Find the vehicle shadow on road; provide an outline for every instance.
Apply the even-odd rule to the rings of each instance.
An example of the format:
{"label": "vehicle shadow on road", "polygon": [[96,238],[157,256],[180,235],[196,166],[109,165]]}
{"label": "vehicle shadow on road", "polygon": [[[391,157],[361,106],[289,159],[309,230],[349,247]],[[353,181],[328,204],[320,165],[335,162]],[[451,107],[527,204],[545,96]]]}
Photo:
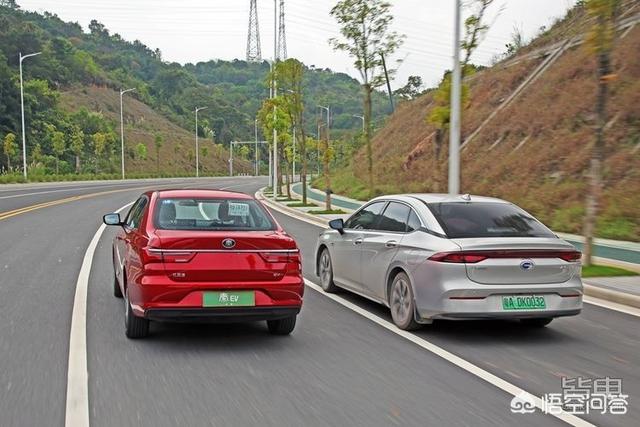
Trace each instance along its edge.
{"label": "vehicle shadow on road", "polygon": [[[542,328],[528,327],[516,320],[436,320],[431,324],[424,325],[413,333],[427,340],[436,338],[448,341],[458,341],[479,346],[492,346],[496,344],[508,343],[510,345],[551,345],[580,340],[574,336],[561,331],[556,327],[563,319],[555,319],[549,326]],[[367,299],[343,290],[338,294],[343,298],[356,305],[388,321],[393,322],[388,308]]]}

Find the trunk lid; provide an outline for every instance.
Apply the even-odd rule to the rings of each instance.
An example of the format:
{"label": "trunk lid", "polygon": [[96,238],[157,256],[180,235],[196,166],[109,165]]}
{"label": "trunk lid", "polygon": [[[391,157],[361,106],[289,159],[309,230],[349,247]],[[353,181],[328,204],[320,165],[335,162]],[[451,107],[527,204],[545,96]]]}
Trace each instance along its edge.
{"label": "trunk lid", "polygon": [[275,231],[208,231],[174,230],[156,230],[160,245],[152,250],[162,254],[162,260],[167,277],[179,282],[266,282],[281,280],[287,271],[299,265],[299,253],[292,238],[283,233]]}
{"label": "trunk lid", "polygon": [[468,278],[476,283],[491,285],[538,284],[562,283],[571,279],[580,269],[579,256],[574,247],[568,243],[556,238],[528,237],[498,237],[494,238],[477,238],[451,239],[461,247],[462,251],[471,255],[470,260],[475,256],[481,261],[465,263]]}

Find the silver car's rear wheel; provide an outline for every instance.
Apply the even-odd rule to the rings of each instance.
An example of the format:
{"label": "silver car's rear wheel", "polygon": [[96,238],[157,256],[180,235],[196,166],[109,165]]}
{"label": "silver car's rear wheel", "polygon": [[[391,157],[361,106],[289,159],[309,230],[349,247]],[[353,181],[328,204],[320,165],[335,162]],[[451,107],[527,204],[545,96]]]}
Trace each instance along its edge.
{"label": "silver car's rear wheel", "polygon": [[405,273],[401,272],[394,277],[391,287],[390,292],[389,302],[392,318],[394,322],[400,329],[407,330],[413,330],[420,326],[415,320],[415,303],[409,277]]}
{"label": "silver car's rear wheel", "polygon": [[330,255],[328,249],[324,248],[321,253],[319,260],[318,270],[320,278],[320,284],[324,291],[333,293],[337,291],[338,289],[333,280],[333,274],[332,263]]}

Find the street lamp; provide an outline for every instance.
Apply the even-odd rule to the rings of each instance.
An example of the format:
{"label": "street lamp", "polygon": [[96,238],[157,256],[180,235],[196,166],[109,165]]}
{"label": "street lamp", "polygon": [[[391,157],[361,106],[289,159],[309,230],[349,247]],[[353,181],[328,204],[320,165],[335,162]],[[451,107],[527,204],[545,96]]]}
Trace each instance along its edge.
{"label": "street lamp", "polygon": [[[272,192],[274,203],[277,199],[278,181],[278,154],[277,131],[276,127],[277,121],[277,108],[274,101],[273,114],[273,139],[274,143],[273,150],[273,181]],[[272,81],[273,89],[272,94],[274,99],[277,98],[277,82],[275,76],[275,67],[278,60],[277,44],[278,30],[277,32],[278,24],[278,4],[277,0],[274,0],[274,53],[273,57],[274,63],[274,72],[272,76]]]}
{"label": "street lamp", "polygon": [[195,110],[195,133],[196,161],[196,177],[199,177],[199,150],[198,129],[198,112],[206,109],[209,107],[197,107]]}
{"label": "street lamp", "polygon": [[24,107],[24,97],[23,80],[23,76],[22,63],[24,59],[42,54],[39,52],[23,56],[20,52],[19,55],[20,82],[21,108],[22,135],[23,161],[23,174],[26,181],[27,177],[27,171],[26,148],[25,118]]}
{"label": "street lamp", "polygon": [[354,118],[358,118],[361,119],[362,123],[362,129],[363,135],[365,132],[365,120],[364,116],[358,115],[353,115]]}
{"label": "street lamp", "polygon": [[254,123],[255,141],[255,176],[257,177],[259,174],[259,169],[258,148],[258,119],[255,119]]}
{"label": "street lamp", "polygon": [[129,92],[136,91],[135,87],[130,89],[120,91],[120,116],[121,138],[121,171],[122,179],[125,180],[125,165],[124,161],[125,157],[124,144],[124,130],[123,107],[123,95]]}

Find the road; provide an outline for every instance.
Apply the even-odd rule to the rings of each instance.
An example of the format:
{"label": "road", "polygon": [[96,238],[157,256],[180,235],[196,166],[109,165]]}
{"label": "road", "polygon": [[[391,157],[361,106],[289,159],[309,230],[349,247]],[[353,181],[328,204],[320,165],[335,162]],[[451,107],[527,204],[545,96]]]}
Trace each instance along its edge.
{"label": "road", "polygon": [[[391,426],[462,425],[485,426],[544,426],[565,424],[559,419],[539,413],[523,415],[509,412],[510,394],[374,321],[308,287],[304,307],[294,334],[289,337],[271,337],[263,324],[233,325],[175,325],[153,324],[149,340],[131,341],[124,337],[122,301],[114,298],[111,292],[110,244],[114,231],[108,228],[99,242],[91,268],[86,325],[90,422],[92,426],[262,425],[267,426]],[[75,288],[85,251],[101,222],[101,215],[131,203],[144,188],[188,187],[223,188],[252,193],[265,184],[262,178],[220,178],[212,179],[63,184],[0,188],[0,367],[0,426],[64,426],[71,318]],[[517,322],[438,322],[409,335],[427,341],[504,380],[535,395],[561,392],[559,377],[622,378],[624,393],[630,394],[628,415],[588,415],[580,417],[595,425],[632,426],[640,419],[640,365],[638,317],[587,304],[581,316],[557,320],[544,330],[523,329]],[[313,247],[320,228],[275,212],[275,216],[302,248],[304,277],[313,281]],[[385,309],[358,297],[343,293],[337,297],[380,322],[391,320]]]}

